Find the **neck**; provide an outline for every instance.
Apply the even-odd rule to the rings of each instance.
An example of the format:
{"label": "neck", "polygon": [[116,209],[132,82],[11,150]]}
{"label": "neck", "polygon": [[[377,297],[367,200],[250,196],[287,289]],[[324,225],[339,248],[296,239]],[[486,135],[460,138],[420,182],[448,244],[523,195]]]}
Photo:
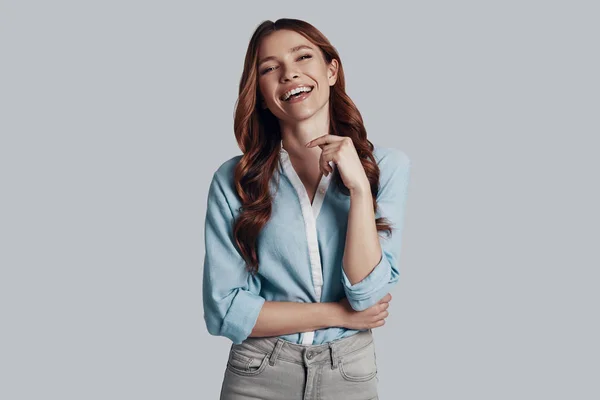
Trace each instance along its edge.
{"label": "neck", "polygon": [[310,148],[306,148],[305,144],[314,139],[329,133],[329,111],[327,106],[323,106],[320,111],[325,111],[316,113],[311,117],[304,120],[291,122],[287,121],[280,121],[280,126],[283,144],[284,149],[293,157],[312,159],[320,156],[321,148],[317,146]]}

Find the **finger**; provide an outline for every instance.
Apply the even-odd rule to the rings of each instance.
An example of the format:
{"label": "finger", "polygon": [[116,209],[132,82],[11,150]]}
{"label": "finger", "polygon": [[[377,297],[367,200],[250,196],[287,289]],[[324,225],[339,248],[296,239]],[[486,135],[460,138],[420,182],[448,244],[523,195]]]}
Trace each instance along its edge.
{"label": "finger", "polygon": [[320,166],[320,170],[323,175],[328,176],[328,174],[332,172],[330,167],[329,167],[328,163],[321,163]]}
{"label": "finger", "polygon": [[337,164],[338,154],[339,149],[340,145],[336,143],[332,143],[334,144],[321,145],[322,151],[320,156],[321,160],[325,160],[327,163],[327,168],[332,174],[334,167],[329,163]]}
{"label": "finger", "polygon": [[324,174],[327,175],[333,172],[333,170],[331,166],[330,165],[328,160],[324,160],[324,162],[322,164],[322,168],[325,172],[326,171],[328,172]]}
{"label": "finger", "polygon": [[381,302],[387,302],[391,301],[392,297],[390,293],[386,294],[380,301]]}
{"label": "finger", "polygon": [[339,141],[344,140],[344,137],[336,135],[327,134],[316,138],[308,142],[305,146],[311,148],[309,147],[313,147],[317,145],[321,145],[329,143],[331,143]]}
{"label": "finger", "polygon": [[305,147],[309,148],[314,146],[320,143],[321,142],[317,143],[317,141],[321,140],[325,137],[330,135],[329,134],[325,134],[309,141],[305,144]]}
{"label": "finger", "polygon": [[387,312],[389,313],[388,309],[389,307],[389,303],[384,303],[380,304],[378,309],[377,310],[375,314],[378,316],[385,312]]}
{"label": "finger", "polygon": [[373,322],[377,322],[385,320],[389,316],[389,312],[388,314],[387,311],[381,313],[376,315],[373,320]]}
{"label": "finger", "polygon": [[332,169],[330,165],[330,161],[326,160],[324,160],[321,164],[322,168],[327,171],[330,172],[332,172]]}
{"label": "finger", "polygon": [[333,172],[331,165],[329,163],[333,161],[332,159],[332,155],[328,154],[324,151],[323,151],[320,156],[319,163],[320,168],[322,172],[329,171],[329,172]]}
{"label": "finger", "polygon": [[381,320],[377,321],[374,325],[373,323],[373,327],[379,327],[384,325],[385,324],[385,320]]}

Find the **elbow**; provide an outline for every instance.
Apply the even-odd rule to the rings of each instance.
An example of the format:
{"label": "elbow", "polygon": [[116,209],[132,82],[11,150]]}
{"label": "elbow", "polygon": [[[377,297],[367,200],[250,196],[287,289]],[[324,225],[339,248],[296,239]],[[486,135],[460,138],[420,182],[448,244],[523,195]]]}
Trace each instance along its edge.
{"label": "elbow", "polygon": [[233,297],[214,302],[205,301],[205,319],[207,330],[211,335],[227,337],[235,344],[240,344],[249,337],[253,330],[265,300],[264,298],[245,290],[239,289],[235,289]]}
{"label": "elbow", "polygon": [[358,283],[352,285],[342,268],[342,282],[346,296],[351,307],[356,311],[363,311],[373,306],[386,296],[397,283],[399,279],[398,268],[391,263],[387,257],[383,256],[379,263],[368,276]]}
{"label": "elbow", "polygon": [[347,290],[345,292],[349,303],[353,310],[358,311],[363,311],[373,306],[383,299],[390,292],[397,281],[391,281],[379,287],[373,288],[373,290],[367,294],[363,296],[356,296],[356,294],[351,292]]}
{"label": "elbow", "polygon": [[222,336],[221,332],[222,320],[222,319],[215,318],[214,316],[209,316],[206,312],[204,315],[205,325],[209,334],[213,336]]}

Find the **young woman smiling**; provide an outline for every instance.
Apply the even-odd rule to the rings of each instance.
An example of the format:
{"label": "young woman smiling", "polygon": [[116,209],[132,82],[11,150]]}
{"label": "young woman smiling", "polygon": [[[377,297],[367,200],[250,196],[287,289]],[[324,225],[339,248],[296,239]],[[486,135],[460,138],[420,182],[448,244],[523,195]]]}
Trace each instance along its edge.
{"label": "young woman smiling", "polygon": [[384,325],[391,296],[389,292],[399,279],[399,260],[411,161],[402,150],[374,145],[368,139],[360,113],[345,91],[344,73],[339,55],[324,35],[309,23],[294,18],[261,23],[254,32],[247,49],[234,120],[234,133],[242,153],[223,162],[214,173],[209,188],[205,229],[205,253],[203,277],[204,317],[209,334],[228,337],[232,341],[221,391],[221,399],[336,399],[355,400],[377,399],[377,365],[372,329]]}

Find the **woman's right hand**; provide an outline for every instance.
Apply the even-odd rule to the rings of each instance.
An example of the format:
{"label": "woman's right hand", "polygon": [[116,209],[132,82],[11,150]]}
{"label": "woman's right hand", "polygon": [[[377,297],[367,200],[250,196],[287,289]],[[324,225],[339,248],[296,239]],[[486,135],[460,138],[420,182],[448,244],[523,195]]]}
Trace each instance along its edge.
{"label": "woman's right hand", "polygon": [[357,311],[352,308],[345,296],[339,303],[341,305],[342,321],[342,326],[349,329],[362,330],[376,328],[385,324],[385,318],[390,314],[387,310],[392,297],[390,293],[388,293],[376,304],[362,311]]}

